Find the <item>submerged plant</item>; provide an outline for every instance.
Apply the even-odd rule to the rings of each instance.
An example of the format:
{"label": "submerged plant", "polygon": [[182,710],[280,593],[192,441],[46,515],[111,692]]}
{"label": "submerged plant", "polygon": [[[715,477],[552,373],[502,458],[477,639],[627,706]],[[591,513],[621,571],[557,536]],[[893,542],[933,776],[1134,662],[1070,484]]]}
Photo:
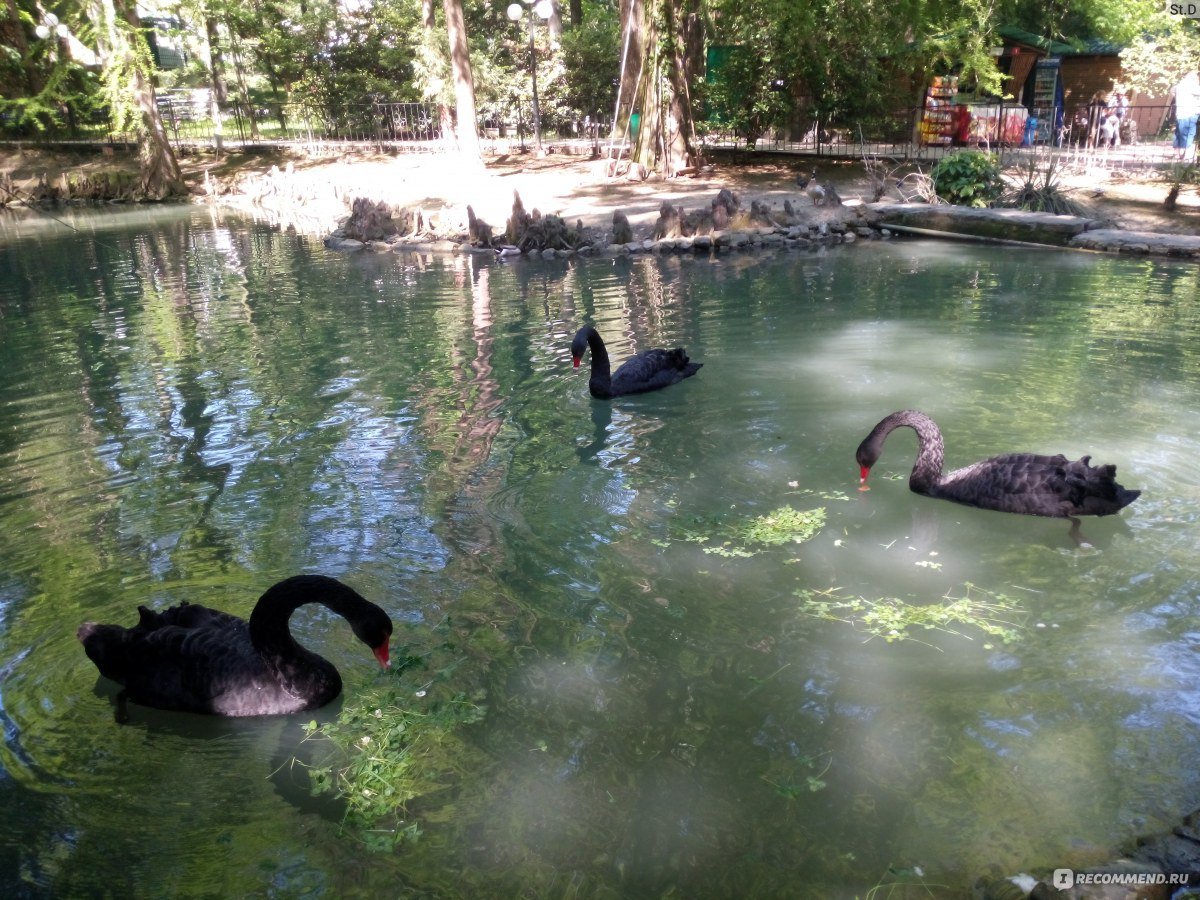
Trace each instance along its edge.
{"label": "submerged plant", "polygon": [[409,817],[409,802],[450,788],[460,774],[478,767],[479,753],[464,740],[462,728],[483,718],[482,695],[452,691],[445,683],[456,666],[453,662],[431,678],[425,668],[409,673],[421,660],[411,656],[401,660],[383,685],[357,693],[354,703],[343,708],[336,721],[319,724],[314,720],[303,726],[307,740],[326,739],[337,749],[332,762],[309,769],[310,787],[314,796],[328,794],[346,802],[343,826],[373,848],[385,849],[420,836],[420,825]]}
{"label": "submerged plant", "polygon": [[856,629],[891,642],[914,638],[914,632],[932,630],[971,639],[964,629],[973,629],[1007,644],[1019,639],[1023,626],[1016,619],[1022,617],[1023,610],[1019,603],[1006,595],[989,592],[966,583],[961,597],[946,593],[938,602],[915,603],[894,597],[869,598],[846,595],[837,587],[822,591],[802,589],[795,592],[801,601],[800,611],[812,617],[849,624]]}

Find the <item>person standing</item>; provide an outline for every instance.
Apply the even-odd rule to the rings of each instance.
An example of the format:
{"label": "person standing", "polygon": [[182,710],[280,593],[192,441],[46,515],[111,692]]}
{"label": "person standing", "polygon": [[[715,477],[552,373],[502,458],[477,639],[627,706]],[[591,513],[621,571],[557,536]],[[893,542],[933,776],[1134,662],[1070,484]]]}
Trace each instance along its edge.
{"label": "person standing", "polygon": [[1092,95],[1087,108],[1087,135],[1086,146],[1090,148],[1098,146],[1101,135],[1101,127],[1106,117],[1107,97],[1103,91],[1097,91]]}
{"label": "person standing", "polygon": [[1196,133],[1197,119],[1200,114],[1200,76],[1194,69],[1187,72],[1172,90],[1176,118],[1174,145],[1177,160],[1182,160],[1192,151]]}

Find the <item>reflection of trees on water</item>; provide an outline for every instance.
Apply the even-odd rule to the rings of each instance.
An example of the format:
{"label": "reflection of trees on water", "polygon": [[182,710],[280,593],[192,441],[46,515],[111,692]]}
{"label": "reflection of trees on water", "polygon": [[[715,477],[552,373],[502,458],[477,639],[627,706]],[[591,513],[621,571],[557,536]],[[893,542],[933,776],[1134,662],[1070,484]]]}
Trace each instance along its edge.
{"label": "reflection of trees on water", "polygon": [[461,305],[463,318],[446,331],[448,364],[437,389],[420,391],[413,402],[421,417],[421,430],[431,447],[438,448],[437,463],[426,475],[428,501],[433,506],[446,539],[458,549],[472,555],[487,556],[491,566],[503,559],[503,548],[485,506],[504,479],[504,470],[491,459],[492,446],[505,421],[500,412],[505,400],[494,370],[494,345],[490,269],[469,257],[459,261],[455,284],[470,291],[470,304]]}

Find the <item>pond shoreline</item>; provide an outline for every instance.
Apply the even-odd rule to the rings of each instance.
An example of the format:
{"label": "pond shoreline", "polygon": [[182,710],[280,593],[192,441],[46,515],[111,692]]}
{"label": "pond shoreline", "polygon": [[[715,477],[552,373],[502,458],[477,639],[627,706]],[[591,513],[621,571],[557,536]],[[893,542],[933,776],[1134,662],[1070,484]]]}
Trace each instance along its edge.
{"label": "pond shoreline", "polygon": [[[635,243],[651,239],[663,203],[686,210],[706,207],[722,188],[734,192],[748,210],[757,202],[779,214],[787,201],[802,224],[819,227],[845,222],[855,227],[882,188],[885,203],[896,204],[895,188],[870,175],[862,161],[767,153],[719,152],[703,170],[681,178],[635,177],[583,152],[585,148],[564,144],[539,157],[531,153],[496,154],[473,166],[447,154],[392,154],[352,149],[320,157],[271,147],[217,154],[206,151],[183,153],[179,161],[193,201],[232,206],[298,232],[326,238],[345,222],[357,198],[417,211],[430,227],[416,242],[424,246],[440,239],[462,244],[468,233],[467,206],[497,233],[503,230],[516,194],[529,210],[553,215],[586,231],[592,247],[610,232],[616,211],[627,216]],[[1171,186],[1157,173],[1135,177],[1114,166],[1056,175],[1058,186],[1096,222],[1086,249],[1142,255],[1195,257],[1196,247],[1171,235],[1195,236],[1200,233],[1200,193],[1187,185],[1170,209],[1163,204]],[[121,188],[116,202],[131,202],[128,192],[137,157],[109,147],[52,151],[14,144],[0,150],[0,180],[7,189],[0,204],[36,205],[41,201],[105,203],[115,199],[95,194],[107,185]],[[845,202],[843,208],[815,205],[797,182],[813,178],[835,190]]]}

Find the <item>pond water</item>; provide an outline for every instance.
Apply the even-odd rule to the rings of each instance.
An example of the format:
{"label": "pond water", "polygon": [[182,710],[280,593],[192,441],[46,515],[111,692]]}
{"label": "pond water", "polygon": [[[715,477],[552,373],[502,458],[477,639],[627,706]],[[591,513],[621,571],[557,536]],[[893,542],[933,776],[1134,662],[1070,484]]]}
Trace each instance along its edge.
{"label": "pond water", "polygon": [[[954,897],[981,874],[1097,863],[1136,835],[1166,829],[1200,801],[1200,664],[1195,565],[1200,371],[1199,273],[1193,264],[917,241],[866,242],[817,252],[550,262],[330,254],[315,240],[241,218],[194,209],[0,218],[0,803],[0,894],[71,896],[852,896],[905,880]],[[307,795],[305,716],[231,721],[132,708],[128,725],[114,722],[112,686],[100,680],[73,635],[84,619],[133,624],[137,604],[203,603],[246,615],[269,583],[302,570],[338,575],[391,612],[399,643],[441,640],[443,686],[486,693],[486,716],[460,733],[473,761],[408,809],[421,837],[382,853],[342,826],[340,801]],[[933,415],[946,435],[949,468],[1009,450],[1093,454],[1144,495],[1118,517],[1084,521],[1089,546],[1076,546],[1065,522],[968,509],[908,492],[916,441],[907,429],[892,436],[867,492],[858,492],[855,446],[884,414],[911,406]],[[608,403],[592,400],[568,353],[572,334],[594,322],[617,360],[645,347],[684,345],[704,366],[697,376],[667,390]],[[293,617],[295,633],[341,668],[347,691],[324,720],[386,678],[341,620],[311,606]],[[766,516],[787,506],[821,525],[805,542],[770,543]],[[920,608],[963,612],[926,630],[910,620]]]}

